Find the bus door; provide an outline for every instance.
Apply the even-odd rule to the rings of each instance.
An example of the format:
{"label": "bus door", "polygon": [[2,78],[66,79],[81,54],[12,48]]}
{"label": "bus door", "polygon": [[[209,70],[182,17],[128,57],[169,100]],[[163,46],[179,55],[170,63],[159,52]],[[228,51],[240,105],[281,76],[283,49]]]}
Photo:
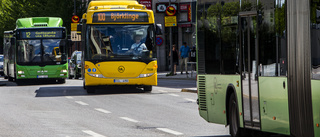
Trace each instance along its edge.
{"label": "bus door", "polygon": [[239,18],[240,24],[239,28],[240,32],[240,43],[241,48],[240,52],[241,56],[241,63],[242,91],[243,109],[244,127],[249,128],[260,129],[260,118],[259,107],[258,84],[258,56],[258,47],[257,14],[256,10],[255,12],[248,11],[250,12],[243,12],[239,13]]}

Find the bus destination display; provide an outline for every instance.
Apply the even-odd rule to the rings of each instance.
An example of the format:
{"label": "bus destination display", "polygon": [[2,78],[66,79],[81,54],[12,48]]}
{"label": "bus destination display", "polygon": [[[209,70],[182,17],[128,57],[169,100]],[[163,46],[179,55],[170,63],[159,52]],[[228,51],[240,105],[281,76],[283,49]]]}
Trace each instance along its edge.
{"label": "bus destination display", "polygon": [[23,30],[21,31],[20,32],[20,38],[23,39],[41,38],[62,38],[62,30]]}
{"label": "bus destination display", "polygon": [[94,23],[105,22],[148,22],[148,14],[145,12],[100,12],[98,13],[94,13],[93,20],[92,22]]}

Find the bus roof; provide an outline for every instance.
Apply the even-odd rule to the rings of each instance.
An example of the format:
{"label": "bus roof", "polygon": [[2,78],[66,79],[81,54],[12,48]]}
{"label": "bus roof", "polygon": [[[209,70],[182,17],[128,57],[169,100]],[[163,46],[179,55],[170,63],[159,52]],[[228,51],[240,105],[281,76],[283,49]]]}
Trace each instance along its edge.
{"label": "bus roof", "polygon": [[[148,10],[145,5],[140,4],[135,0],[100,0],[96,1],[91,1],[88,6],[87,11],[82,17],[83,19],[87,19],[87,23],[89,24],[93,23],[102,24],[147,24],[154,23],[154,17],[153,12],[152,10]],[[138,13],[143,13],[143,17],[141,14],[138,16],[142,16],[139,18],[146,18],[145,20],[141,21],[142,20],[128,21],[121,21],[113,22],[115,21],[110,21],[107,19],[103,22],[93,22],[93,19],[95,15],[96,17],[95,13],[102,13],[102,12],[118,14],[122,14],[126,15],[131,13],[136,15]]]}
{"label": "bus roof", "polygon": [[62,27],[63,23],[63,20],[61,18],[57,17],[32,17],[28,18],[23,18],[17,19],[16,24],[16,28],[25,28],[42,27]]}

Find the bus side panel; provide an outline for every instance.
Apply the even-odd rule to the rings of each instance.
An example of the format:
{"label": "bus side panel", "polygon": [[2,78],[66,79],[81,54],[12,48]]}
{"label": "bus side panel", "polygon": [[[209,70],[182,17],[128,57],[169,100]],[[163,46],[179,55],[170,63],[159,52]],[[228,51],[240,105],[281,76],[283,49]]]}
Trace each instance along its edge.
{"label": "bus side panel", "polygon": [[288,99],[287,78],[285,77],[259,77],[259,90],[260,104],[261,126],[261,130],[264,131],[269,132],[290,135],[289,116]]}
{"label": "bus side panel", "polygon": [[314,129],[314,133],[315,137],[320,137],[320,131],[319,127],[316,126],[316,124],[320,124],[320,91],[319,93],[320,89],[320,80],[311,80],[312,99],[313,109],[313,113]]}
{"label": "bus side panel", "polygon": [[[205,93],[206,99],[205,97],[208,115],[207,118],[203,116],[207,116],[200,111],[200,115],[209,122],[227,125],[226,103],[227,89],[229,84],[234,85],[235,91],[236,89],[238,100],[239,110],[242,114],[242,103],[240,94],[241,94],[240,90],[241,88],[237,86],[239,81],[240,81],[240,76],[236,75],[227,75],[229,76],[223,75],[225,76],[219,75],[206,75],[205,78]],[[239,119],[241,124],[240,126],[243,127],[242,117],[241,115]],[[201,90],[201,86],[200,79],[198,79],[199,83],[198,89]],[[201,102],[201,96],[199,93],[199,102]]]}

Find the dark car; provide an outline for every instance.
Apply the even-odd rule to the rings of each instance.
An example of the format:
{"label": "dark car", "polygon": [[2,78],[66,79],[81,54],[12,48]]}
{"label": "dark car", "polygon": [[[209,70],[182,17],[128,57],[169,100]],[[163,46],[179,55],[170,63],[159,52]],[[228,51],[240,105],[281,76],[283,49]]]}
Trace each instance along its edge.
{"label": "dark car", "polygon": [[3,64],[4,60],[4,56],[2,55],[0,55],[0,75],[4,75]]}
{"label": "dark car", "polygon": [[82,52],[80,51],[74,51],[71,56],[69,63],[69,79],[72,79],[74,77],[75,79],[79,79],[77,78],[81,77],[81,58]]}

